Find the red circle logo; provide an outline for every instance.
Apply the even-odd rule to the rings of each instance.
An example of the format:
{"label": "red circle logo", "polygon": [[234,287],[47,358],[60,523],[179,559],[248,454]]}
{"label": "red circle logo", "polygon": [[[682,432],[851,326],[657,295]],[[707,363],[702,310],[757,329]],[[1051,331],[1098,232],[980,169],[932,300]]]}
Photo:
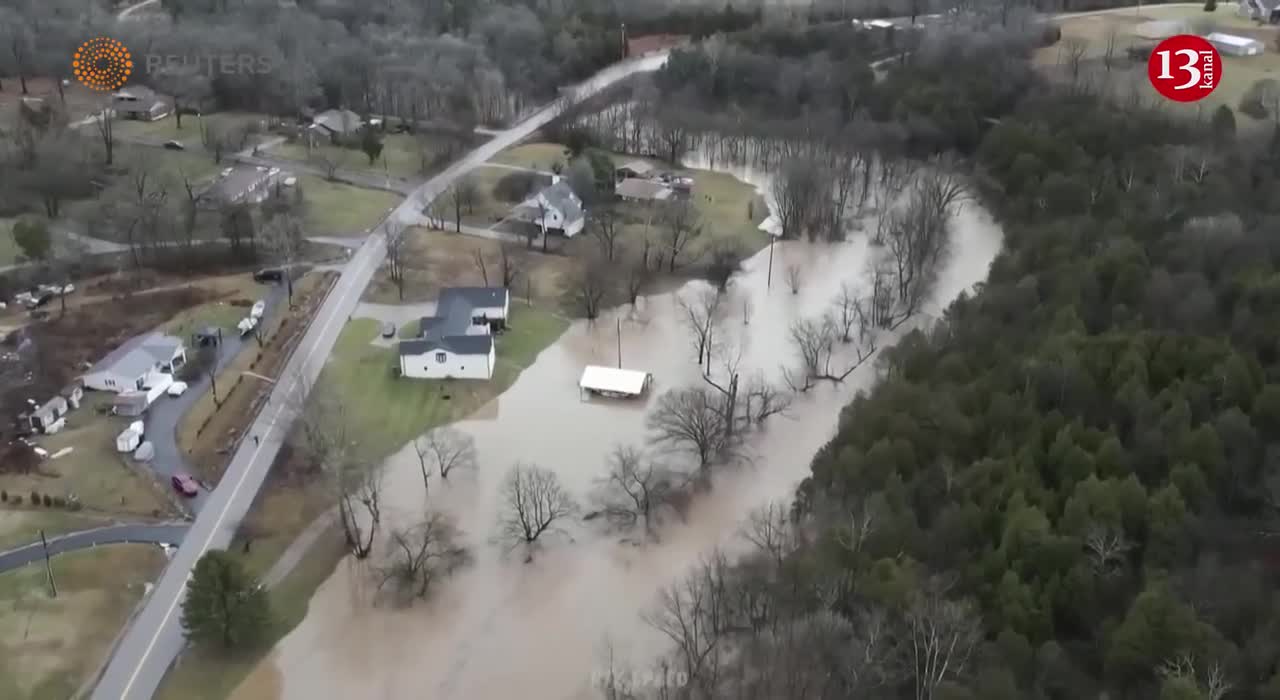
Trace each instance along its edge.
{"label": "red circle logo", "polygon": [[1208,41],[1198,36],[1186,34],[1170,37],[1160,42],[1152,52],[1148,60],[1148,77],[1155,90],[1169,100],[1180,102],[1194,102],[1205,98],[1220,84],[1222,75],[1222,61],[1217,49]]}

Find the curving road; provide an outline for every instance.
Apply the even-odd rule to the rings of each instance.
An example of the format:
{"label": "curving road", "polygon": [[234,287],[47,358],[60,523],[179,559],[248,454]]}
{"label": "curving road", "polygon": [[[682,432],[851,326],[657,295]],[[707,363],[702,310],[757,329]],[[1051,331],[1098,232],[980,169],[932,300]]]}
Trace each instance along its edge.
{"label": "curving road", "polygon": [[[152,696],[162,677],[185,643],[178,610],[193,566],[207,550],[225,548],[261,486],[293,420],[293,410],[307,394],[368,283],[385,258],[384,223],[377,226],[354,253],[335,287],[322,305],[250,430],[262,439],[258,444],[244,440],[235,452],[223,478],[211,494],[181,545],[115,650],[92,695],[92,700],[142,700]],[[419,187],[387,217],[402,225],[416,225],[424,208],[458,178],[508,147],[527,138],[559,114],[559,106],[543,108],[513,128],[504,131]],[[569,90],[580,99],[635,73],[657,70],[667,60],[664,53],[608,67],[582,84]]]}
{"label": "curving road", "polygon": [[[48,552],[52,555],[109,544],[142,543],[176,545],[181,543],[190,526],[186,523],[164,523],[151,525],[137,524],[113,525],[61,535],[48,539]],[[0,553],[0,573],[21,567],[44,558],[45,551],[41,542],[37,541],[27,545]]]}

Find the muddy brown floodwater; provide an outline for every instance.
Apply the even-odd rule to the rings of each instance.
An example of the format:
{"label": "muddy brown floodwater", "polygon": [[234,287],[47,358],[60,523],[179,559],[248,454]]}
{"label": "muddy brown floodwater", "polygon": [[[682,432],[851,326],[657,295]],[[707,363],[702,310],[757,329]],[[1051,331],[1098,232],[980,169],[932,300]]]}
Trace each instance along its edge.
{"label": "muddy brown floodwater", "polygon": [[[432,486],[430,506],[453,514],[475,556],[474,563],[437,587],[429,599],[411,607],[373,606],[373,578],[348,560],[313,597],[308,614],[236,692],[236,700],[386,699],[491,700],[520,697],[556,700],[596,697],[592,682],[608,668],[602,655],[608,641],[617,662],[647,669],[668,646],[641,618],[661,589],[714,547],[732,541],[750,510],[772,500],[789,499],[817,449],[834,434],[841,408],[875,378],[869,362],[840,385],[822,383],[796,400],[787,415],[774,418],[751,437],[749,463],[720,473],[709,493],[700,495],[685,521],[663,526],[658,543],[636,546],[581,522],[541,546],[531,563],[493,543],[501,479],[516,460],[551,468],[582,501],[605,469],[606,456],[616,444],[644,442],[644,416],[664,390],[699,383],[699,370],[688,336],[677,320],[676,294],[696,292],[697,281],[676,292],[642,299],[638,310],[621,309],[593,324],[577,322],[478,417],[455,426],[475,437],[480,468]],[[794,361],[786,333],[793,319],[823,314],[843,282],[858,282],[868,251],[865,235],[841,244],[780,243],[776,246],[771,289],[767,287],[768,249],[750,259],[732,285],[726,329],[743,348],[742,377],[758,370],[777,380],[780,365]],[[950,259],[939,280],[933,311],[984,278],[1003,241],[1000,230],[976,202],[967,202],[955,217]],[[622,317],[622,364],[654,373],[656,384],[646,400],[629,403],[580,400],[577,382],[585,364],[616,365],[616,314]],[[384,530],[410,522],[425,509],[417,458],[408,445],[386,462]],[[793,295],[785,279],[790,264],[803,269],[800,291]],[[750,323],[742,324],[743,299],[750,299]]]}

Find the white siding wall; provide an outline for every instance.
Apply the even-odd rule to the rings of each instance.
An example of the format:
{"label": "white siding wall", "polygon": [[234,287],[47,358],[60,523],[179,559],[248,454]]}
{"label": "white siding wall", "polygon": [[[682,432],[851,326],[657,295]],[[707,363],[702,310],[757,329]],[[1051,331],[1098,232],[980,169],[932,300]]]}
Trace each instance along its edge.
{"label": "white siding wall", "polygon": [[109,372],[100,372],[83,375],[82,380],[85,387],[89,389],[119,393],[137,390],[136,382],[139,378],[128,378]]}
{"label": "white siding wall", "polygon": [[[402,376],[412,378],[435,379],[453,378],[460,379],[490,379],[496,359],[495,352],[492,346],[488,355],[459,355],[442,350],[432,351],[422,355],[400,356]],[[442,355],[444,362],[439,362],[438,353]]]}
{"label": "white siding wall", "polygon": [[477,307],[472,311],[473,316],[478,316],[483,315],[490,319],[506,319],[509,311],[509,294],[504,301],[504,306],[494,307]]}

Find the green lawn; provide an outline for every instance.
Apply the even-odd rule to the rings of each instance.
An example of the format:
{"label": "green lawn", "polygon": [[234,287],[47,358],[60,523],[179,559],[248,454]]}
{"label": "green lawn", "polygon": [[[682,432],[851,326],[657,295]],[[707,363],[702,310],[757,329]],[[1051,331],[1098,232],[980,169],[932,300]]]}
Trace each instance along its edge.
{"label": "green lawn", "polygon": [[150,122],[122,119],[115,122],[116,133],[120,136],[152,139],[179,140],[189,148],[199,148],[202,143],[202,123],[222,133],[226,133],[238,128],[254,125],[259,129],[259,141],[266,137],[269,119],[266,115],[242,112],[218,112],[204,115],[200,117],[185,115],[182,121],[182,129],[178,128],[176,118],[171,115],[162,119]]}
{"label": "green lawn", "polygon": [[550,143],[531,143],[512,147],[502,151],[492,158],[491,162],[501,163],[525,167],[537,170],[551,171],[556,163],[567,164],[570,159],[568,149],[560,144]]}
{"label": "green lawn", "polygon": [[[499,181],[506,177],[519,174],[518,171],[502,168],[480,166],[468,173],[467,177],[476,183],[480,195],[470,211],[464,210],[463,224],[483,227],[487,227],[507,217],[519,201],[509,201],[499,198],[494,192]],[[451,231],[453,211],[449,209],[446,223]]]}
{"label": "green lawn", "polygon": [[0,575],[0,696],[8,700],[64,700],[72,696],[100,665],[119,631],[143,593],[144,585],[156,579],[166,561],[159,548],[149,545],[113,545],[63,554],[52,559],[52,569],[59,596],[51,598],[44,565],[31,565]]}
{"label": "green lawn", "polygon": [[348,235],[365,232],[379,222],[402,198],[397,194],[385,191],[364,189],[330,181],[314,176],[302,176],[299,182],[306,204],[305,226],[307,235]]}
{"label": "green lawn", "polygon": [[[177,188],[170,196],[180,196],[182,178],[189,178],[193,181],[199,181],[212,176],[221,169],[233,165],[229,158],[225,158],[221,164],[215,163],[212,156],[200,148],[177,151],[117,142],[113,158],[118,166],[131,172],[141,167],[153,177],[167,181]],[[122,176],[127,181],[128,175]]]}
{"label": "green lawn", "polygon": [[[432,147],[429,137],[404,134],[386,134],[383,139],[383,152],[371,165],[366,154],[358,148],[349,148],[326,144],[319,145],[310,149],[302,142],[284,143],[269,150],[270,155],[280,158],[309,163],[327,159],[337,164],[339,169],[377,174],[388,173],[391,177],[412,178],[421,176],[425,170],[417,138],[422,138],[430,155]],[[430,165],[431,160],[429,155],[426,165]]]}
{"label": "green lawn", "polygon": [[494,376],[490,381],[405,379],[394,376],[396,349],[369,345],[379,330],[379,322],[369,319],[359,319],[349,322],[342,333],[321,378],[321,382],[331,382],[336,394],[343,397],[346,413],[354,423],[351,433],[360,436],[370,459],[384,457],[431,427],[463,418],[506,389],[527,366],[568,327],[568,321],[557,315],[513,302],[510,329],[498,337],[497,350],[498,361]]}
{"label": "green lawn", "polygon": [[13,264],[17,261],[20,251],[12,235],[12,227],[15,219],[11,218],[0,218],[0,266],[5,266]]}

